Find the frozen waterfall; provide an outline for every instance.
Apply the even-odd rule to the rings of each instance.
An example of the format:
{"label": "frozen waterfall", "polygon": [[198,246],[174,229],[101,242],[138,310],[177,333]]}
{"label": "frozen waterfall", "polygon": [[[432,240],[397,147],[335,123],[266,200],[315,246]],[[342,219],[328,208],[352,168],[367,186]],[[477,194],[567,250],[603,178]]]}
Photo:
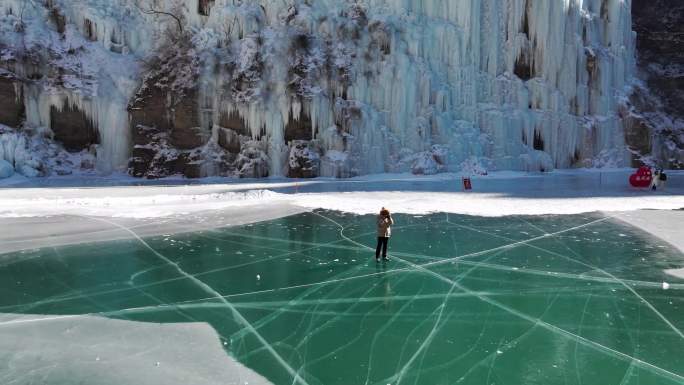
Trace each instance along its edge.
{"label": "frozen waterfall", "polygon": [[[316,168],[318,176],[344,176],[382,172],[458,170],[473,162],[487,169],[529,170],[627,164],[630,155],[625,146],[623,106],[635,74],[635,35],[631,29],[631,0],[315,0],[253,0],[68,0],[30,1],[0,0],[3,33],[0,42],[5,52],[17,52],[20,39],[26,50],[50,43],[59,52],[58,59],[35,64],[15,59],[10,66],[18,77],[29,78],[37,71],[44,75],[43,81],[25,82],[23,94],[27,126],[48,132],[53,131],[51,113],[72,106],[85,114],[98,132],[98,164],[102,170],[125,169],[133,148],[149,150],[155,146],[135,142],[136,117],[130,115],[137,96],[160,93],[171,99],[164,75],[188,90],[190,127],[207,139],[191,162],[240,162],[246,150],[263,152],[269,175],[292,175],[294,147],[306,146]],[[151,73],[146,64],[178,44],[178,39],[188,39],[185,55],[192,56],[191,65],[173,67],[174,74]],[[222,135],[238,135],[235,157],[216,157],[214,149]],[[73,70],[58,82],[48,80],[58,66]],[[224,168],[203,166],[201,175],[220,174]],[[18,30],[10,21],[23,11],[24,27]],[[165,116],[179,113],[173,105],[167,105]],[[150,107],[141,103],[143,113]]]}

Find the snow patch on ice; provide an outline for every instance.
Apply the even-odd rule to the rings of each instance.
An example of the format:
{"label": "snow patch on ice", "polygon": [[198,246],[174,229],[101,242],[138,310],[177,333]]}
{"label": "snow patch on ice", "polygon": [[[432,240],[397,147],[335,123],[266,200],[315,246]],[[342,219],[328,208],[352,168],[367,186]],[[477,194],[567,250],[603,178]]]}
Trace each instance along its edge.
{"label": "snow patch on ice", "polygon": [[[154,384],[186,385],[190,374],[192,384],[205,385],[248,383],[258,385],[271,385],[267,379],[243,365],[227,354],[219,336],[210,325],[203,323],[149,323],[82,315],[49,316],[45,315],[0,314],[0,350],[3,356],[11,365],[3,369],[3,377],[10,382],[18,378],[28,383],[45,382],[44,372],[36,369],[37,362],[50,368],[50,378],[68,378],[71,383],[91,383],[156,385]],[[164,370],[150,370],[161,366]]]}
{"label": "snow patch on ice", "polygon": [[121,189],[102,189],[99,194],[89,194],[87,190],[83,190],[83,195],[59,196],[62,192],[74,192],[69,190],[53,191],[53,197],[43,197],[28,199],[0,199],[0,217],[8,218],[59,215],[66,214],[77,215],[100,216],[120,218],[152,218],[212,210],[225,210],[231,207],[250,205],[257,205],[264,202],[271,202],[283,199],[284,195],[265,190],[257,190],[242,192],[203,193],[191,194],[184,194],[176,189],[175,194],[163,194],[147,195],[142,188],[140,194],[117,196]]}
{"label": "snow patch on ice", "polygon": [[684,268],[680,268],[682,269],[673,269],[665,270],[666,273],[672,276],[682,279],[684,279]]}

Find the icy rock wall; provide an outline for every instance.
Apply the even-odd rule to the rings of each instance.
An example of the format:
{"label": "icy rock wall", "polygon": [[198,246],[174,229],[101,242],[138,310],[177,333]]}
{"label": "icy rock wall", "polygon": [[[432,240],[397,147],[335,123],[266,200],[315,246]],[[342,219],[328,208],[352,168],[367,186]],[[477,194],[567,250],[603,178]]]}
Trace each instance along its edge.
{"label": "icy rock wall", "polygon": [[[133,5],[118,1],[8,0],[0,0],[0,69],[11,74],[21,86],[22,103],[24,107],[25,127],[32,132],[52,137],[61,142],[60,134],[65,132],[72,138],[79,135],[93,137],[93,140],[83,140],[84,146],[73,151],[85,150],[91,144],[97,146],[97,168],[102,171],[125,170],[130,153],[130,128],[127,109],[128,103],[138,86],[139,78],[138,63],[146,55],[142,53],[151,47],[141,46],[136,31],[144,32],[145,19],[136,16]],[[84,115],[87,122],[72,124],[69,120],[75,115]],[[85,126],[91,127],[96,133],[78,131]],[[61,126],[53,127],[56,122]]]}
{"label": "icy rock wall", "polygon": [[[317,1],[313,2],[214,2],[207,18],[187,17],[207,36],[220,29],[230,18],[230,41],[239,41],[238,71],[260,59],[264,61],[258,92],[267,92],[243,103],[204,87],[207,100],[220,100],[216,110],[238,111],[254,136],[264,132],[270,139],[272,171],[279,174],[288,119],[310,117],[314,138],[324,138],[319,133],[332,125],[351,135],[351,167],[359,173],[394,171],[393,167],[412,155],[429,152],[434,144],[447,146],[449,166],[457,166],[472,156],[488,158],[494,168],[534,170],[587,165],[599,155],[612,157],[616,165],[625,162],[623,122],[616,112],[634,73],[634,35],[631,28],[630,1],[612,0],[579,1],[487,0],[462,0],[384,1],[374,0],[362,2]],[[338,74],[322,74],[320,62],[331,61]],[[351,108],[359,112],[357,118],[345,119]],[[287,92],[293,81],[300,87],[299,92]],[[208,85],[221,84],[209,73]],[[298,77],[291,74],[298,66],[305,66]],[[333,148],[322,139],[323,153]],[[304,36],[304,48],[295,45]]]}
{"label": "icy rock wall", "polygon": [[[43,34],[67,42],[65,53],[78,41],[78,60],[86,69],[91,62],[93,87],[68,83],[54,86],[54,93],[44,96],[44,90],[25,93],[28,124],[50,128],[48,111],[71,104],[86,112],[100,133],[98,162],[121,168],[133,148],[148,152],[142,163],[159,158],[153,151],[163,147],[174,163],[160,168],[164,172],[177,172],[182,158],[200,166],[196,176],[213,174],[250,176],[312,174],[339,176],[398,171],[432,172],[459,169],[474,162],[492,169],[539,170],[601,164],[622,165],[629,160],[619,108],[628,92],[634,73],[634,36],[631,25],[631,0],[323,0],[248,0],[50,0],[48,6],[34,12],[37,20],[43,20],[43,29],[27,27],[19,36]],[[194,64],[160,72],[145,64],[182,45]],[[122,120],[129,103],[139,111],[147,111],[155,96],[164,101],[157,118]],[[192,138],[191,132],[201,139],[193,154],[174,138]],[[3,7],[18,14],[22,0],[2,0]],[[129,143],[139,128],[155,141]],[[175,85],[181,78],[181,96],[168,85],[170,77]],[[221,146],[221,135],[233,138],[228,148]],[[179,117],[177,105],[190,112]],[[261,171],[245,175],[244,168]]]}
{"label": "icy rock wall", "polygon": [[630,99],[630,120],[626,128],[628,144],[634,153],[635,164],[643,163],[668,168],[684,169],[684,100],[684,2],[677,0],[634,0],[633,5],[634,28],[637,33],[638,64],[640,84]]}

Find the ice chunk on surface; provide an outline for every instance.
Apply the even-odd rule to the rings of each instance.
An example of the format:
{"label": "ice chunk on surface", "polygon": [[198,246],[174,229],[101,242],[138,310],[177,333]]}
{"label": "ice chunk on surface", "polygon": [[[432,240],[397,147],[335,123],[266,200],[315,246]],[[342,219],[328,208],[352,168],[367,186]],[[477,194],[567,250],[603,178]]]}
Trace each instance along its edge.
{"label": "ice chunk on surface", "polygon": [[243,384],[246,380],[251,384],[271,384],[268,380],[238,362],[224,351],[217,334],[209,325],[202,323],[175,323],[161,324],[121,320],[90,316],[44,316],[9,314],[0,314],[0,361],[10,365],[0,365],[0,373],[4,379],[20,379],[24,383],[65,384],[87,383],[93,385],[105,384],[174,385],[206,385]]}

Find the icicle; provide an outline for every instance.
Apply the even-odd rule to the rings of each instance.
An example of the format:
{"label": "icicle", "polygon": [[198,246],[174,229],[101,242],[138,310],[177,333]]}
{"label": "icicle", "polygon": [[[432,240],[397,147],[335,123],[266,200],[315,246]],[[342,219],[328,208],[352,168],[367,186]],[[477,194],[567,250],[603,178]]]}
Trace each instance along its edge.
{"label": "icicle", "polygon": [[[423,152],[438,144],[447,147],[450,168],[476,156],[490,159],[493,167],[523,169],[576,166],[577,158],[591,158],[606,150],[616,151],[618,160],[626,160],[621,117],[616,113],[635,72],[635,39],[631,29],[630,0],[565,0],[533,2],[527,0],[367,0],[354,2],[365,11],[363,26],[355,33],[342,32],[356,21],[351,20],[350,3],[334,0],[250,1],[216,0],[201,7],[197,0],[117,1],[91,0],[54,0],[68,22],[67,39],[75,28],[94,39],[86,46],[99,45],[107,52],[140,60],[155,52],[177,25],[173,14],[183,21],[184,32],[206,38],[197,50],[203,61],[197,102],[200,109],[200,124],[216,140],[221,113],[239,115],[252,138],[267,143],[272,175],[282,175],[286,148],[284,131],[290,119],[311,118],[313,140],[321,139],[322,151],[339,151],[333,140],[322,139],[333,125],[348,138],[349,166],[361,173],[389,171],[404,156]],[[94,94],[86,97],[73,90],[59,90],[53,93],[27,89],[24,95],[28,124],[40,130],[50,129],[50,110],[71,102],[96,124],[102,140],[98,164],[111,162],[109,169],[125,165],[130,130],[125,120],[126,99],[140,82],[140,74],[135,71],[126,72],[109,65],[112,75]],[[316,90],[303,98],[290,90],[291,39],[301,35],[310,36],[313,45],[321,49],[336,66],[330,72],[349,72],[346,83],[330,75],[314,77]],[[229,70],[215,70],[228,61],[243,70],[258,58],[262,62],[255,83],[259,93],[249,100],[233,101],[227,86],[233,81]],[[19,10],[20,0],[5,0],[4,12]],[[108,61],[99,50],[93,60]],[[139,10],[160,10],[168,15]]]}

